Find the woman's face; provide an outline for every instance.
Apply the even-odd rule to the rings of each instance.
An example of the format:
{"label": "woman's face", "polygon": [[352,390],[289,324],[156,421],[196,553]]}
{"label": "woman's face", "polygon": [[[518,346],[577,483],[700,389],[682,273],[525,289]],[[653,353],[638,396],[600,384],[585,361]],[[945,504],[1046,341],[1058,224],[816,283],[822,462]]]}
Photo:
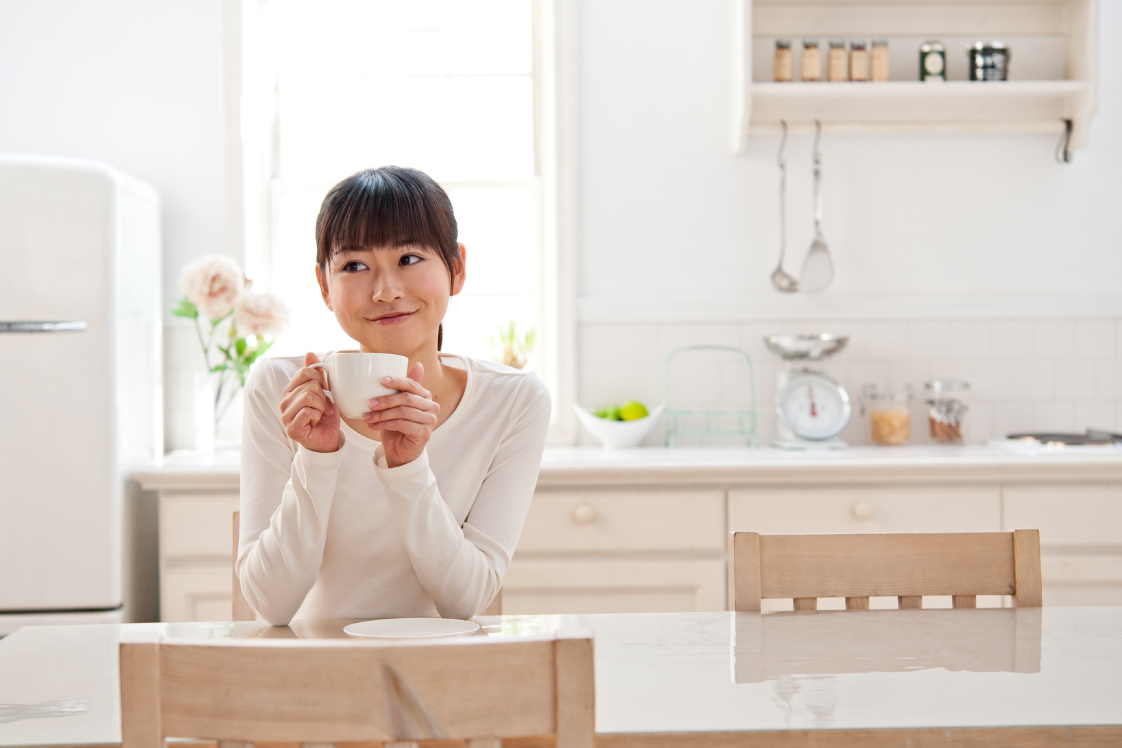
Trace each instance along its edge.
{"label": "woman's face", "polygon": [[329,261],[323,273],[317,265],[316,272],[325,304],[334,314],[344,332],[359,343],[361,351],[392,353],[409,356],[430,344],[435,351],[438,329],[447,309],[449,297],[460,293],[466,276],[466,249],[460,244],[460,270],[450,280],[448,270],[437,251],[415,245],[338,251]]}

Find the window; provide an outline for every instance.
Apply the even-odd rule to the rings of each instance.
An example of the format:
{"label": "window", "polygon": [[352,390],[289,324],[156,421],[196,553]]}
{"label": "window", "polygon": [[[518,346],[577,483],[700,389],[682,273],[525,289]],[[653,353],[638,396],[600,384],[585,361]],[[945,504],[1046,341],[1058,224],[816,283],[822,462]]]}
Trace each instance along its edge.
{"label": "window", "polygon": [[468,255],[468,279],[463,292],[452,299],[444,324],[444,351],[492,359],[491,339],[501,324],[513,319],[521,330],[534,329],[537,338],[529,366],[548,382],[558,405],[561,374],[557,257],[556,131],[550,38],[545,38],[553,5],[543,0],[245,0],[243,7],[243,68],[242,135],[245,146],[247,271],[255,281],[282,294],[291,306],[293,325],[276,344],[274,356],[353,346],[324,306],[314,279],[314,221],[325,192],[337,181],[364,168],[389,164],[419,168],[437,180],[450,195]]}

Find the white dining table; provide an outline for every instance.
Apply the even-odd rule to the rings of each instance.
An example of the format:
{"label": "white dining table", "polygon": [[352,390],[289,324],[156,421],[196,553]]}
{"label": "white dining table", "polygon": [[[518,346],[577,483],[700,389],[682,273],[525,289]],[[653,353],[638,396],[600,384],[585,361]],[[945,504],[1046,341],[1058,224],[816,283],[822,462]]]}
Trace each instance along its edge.
{"label": "white dining table", "polygon": [[[601,748],[775,746],[1122,745],[1122,607],[1094,608],[893,610],[748,613],[681,613],[479,617],[483,635],[498,637],[538,636],[574,626],[589,629],[594,635],[597,745]],[[340,638],[349,620],[297,621],[284,628],[249,622],[26,627],[0,641],[0,746],[113,746],[121,741],[117,651],[122,635],[157,632],[174,641],[219,638]]]}

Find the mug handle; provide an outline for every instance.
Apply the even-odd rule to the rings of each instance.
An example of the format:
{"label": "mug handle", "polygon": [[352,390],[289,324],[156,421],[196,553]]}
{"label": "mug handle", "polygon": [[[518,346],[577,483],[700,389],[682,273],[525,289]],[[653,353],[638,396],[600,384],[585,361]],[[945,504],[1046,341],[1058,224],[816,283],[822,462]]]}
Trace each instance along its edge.
{"label": "mug handle", "polygon": [[324,376],[328,386],[323,391],[330,401],[334,402],[334,399],[330,389],[330,383],[328,367],[325,363],[314,363],[305,368],[315,368],[322,369],[324,373]]}

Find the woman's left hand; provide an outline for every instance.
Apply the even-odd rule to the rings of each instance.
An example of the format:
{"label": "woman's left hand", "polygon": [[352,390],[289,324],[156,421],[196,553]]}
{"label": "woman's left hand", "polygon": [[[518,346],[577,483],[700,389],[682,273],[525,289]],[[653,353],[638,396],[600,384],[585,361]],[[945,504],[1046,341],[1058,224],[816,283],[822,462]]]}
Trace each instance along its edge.
{"label": "woman's left hand", "polygon": [[431,394],[420,385],[423,375],[423,365],[417,362],[408,373],[408,378],[385,377],[381,384],[400,391],[394,394],[373,399],[368,402],[371,411],[363,415],[363,419],[368,427],[379,432],[388,467],[393,468],[409,463],[421,455],[437,424],[440,407],[432,398]]}

